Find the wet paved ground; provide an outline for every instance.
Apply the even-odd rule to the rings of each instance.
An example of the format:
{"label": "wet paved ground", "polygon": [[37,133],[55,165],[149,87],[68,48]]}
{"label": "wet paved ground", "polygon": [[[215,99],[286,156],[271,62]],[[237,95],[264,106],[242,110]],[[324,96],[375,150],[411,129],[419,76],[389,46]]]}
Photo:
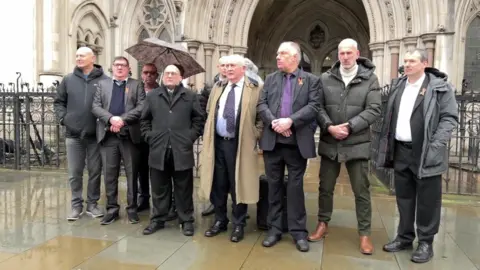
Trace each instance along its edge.
{"label": "wet paved ground", "polygon": [[[290,237],[286,236],[277,246],[267,249],[261,246],[264,235],[255,228],[255,206],[250,207],[249,212],[252,217],[248,222],[245,239],[236,245],[228,240],[230,231],[213,238],[207,238],[202,235],[213,221],[211,217],[202,218],[199,213],[208,205],[202,201],[196,201],[196,233],[194,237],[184,237],[175,221],[168,223],[166,228],[150,236],[143,236],[142,231],[148,222],[148,214],[141,215],[141,223],[133,225],[127,223],[123,210],[121,220],[109,226],[101,226],[98,221],[84,215],[78,222],[68,223],[65,219],[70,207],[70,194],[65,173],[0,171],[0,270],[33,269],[58,270],[69,269],[96,270],[117,269],[121,270],[132,269],[138,270],[157,269],[276,269],[323,269],[327,270],[342,269],[456,269],[461,270],[480,269],[480,207],[451,205],[443,207],[440,231],[436,238],[434,250],[435,256],[431,262],[421,265],[410,263],[410,252],[386,253],[381,250],[382,245],[394,237],[398,220],[398,215],[393,197],[377,193],[373,195],[373,208],[372,235],[376,250],[373,256],[361,255],[358,250],[354,201],[344,169],[335,192],[335,208],[329,236],[325,241],[312,244],[310,253],[301,253],[296,250]],[[310,160],[305,187],[307,194],[308,229],[313,230],[316,226],[318,161]],[[123,208],[125,204],[125,184],[122,183],[120,196]]]}

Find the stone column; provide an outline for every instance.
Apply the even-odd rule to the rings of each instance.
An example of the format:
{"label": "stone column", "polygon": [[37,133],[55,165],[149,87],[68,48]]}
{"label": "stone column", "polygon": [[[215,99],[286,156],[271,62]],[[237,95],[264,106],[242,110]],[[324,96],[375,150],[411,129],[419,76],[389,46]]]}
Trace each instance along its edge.
{"label": "stone column", "polygon": [[378,43],[373,43],[369,44],[370,49],[372,52],[372,57],[373,62],[376,67],[376,72],[375,72],[378,78],[380,86],[384,84],[383,76],[383,72],[384,68],[383,69],[384,55],[384,49],[385,45],[382,41]]}
{"label": "stone column", "polygon": [[220,57],[223,57],[229,55],[229,54],[231,47],[232,46],[226,45],[219,45],[219,49]]}
{"label": "stone column", "polygon": [[60,68],[60,18],[60,12],[63,7],[63,1],[55,0],[44,1],[43,12],[43,16],[44,20],[43,25],[43,67],[39,68],[41,72],[39,74],[40,80],[44,85],[49,86],[56,80],[61,81],[62,75]]}
{"label": "stone column", "polygon": [[391,40],[387,42],[388,47],[389,45],[390,53],[390,63],[391,61],[390,70],[390,80],[391,80],[398,77],[399,58],[400,40]]}
{"label": "stone column", "polygon": [[[188,41],[187,44],[188,50],[191,56],[196,60],[197,60],[197,52],[200,45],[200,42],[192,40],[193,41]],[[189,79],[189,85],[196,87],[196,82],[195,77],[197,76],[191,76]]]}
{"label": "stone column", "polygon": [[417,48],[418,41],[418,37],[414,36],[415,37],[407,37],[403,38],[403,42],[405,46],[406,49],[409,50]]}
{"label": "stone column", "polygon": [[425,45],[425,48],[427,52],[428,56],[428,66],[433,68],[434,64],[435,46],[437,34],[435,33],[426,33],[428,34],[421,35],[421,37]]}
{"label": "stone column", "polygon": [[445,32],[441,33],[438,33],[435,44],[434,67],[447,74],[450,80],[455,86],[460,87],[463,78],[463,74],[459,74],[457,70],[458,66],[453,65],[454,57],[454,53],[455,36],[453,32]]}
{"label": "stone column", "polygon": [[216,44],[212,43],[204,43],[203,46],[205,54],[205,68],[206,72],[205,74],[206,78],[205,79],[205,83],[211,85],[213,81],[212,69],[213,59],[212,61],[212,56],[216,46]]}
{"label": "stone column", "polygon": [[247,49],[248,49],[247,47],[235,46],[237,47],[233,47],[233,54],[237,54],[243,56],[247,53]]}

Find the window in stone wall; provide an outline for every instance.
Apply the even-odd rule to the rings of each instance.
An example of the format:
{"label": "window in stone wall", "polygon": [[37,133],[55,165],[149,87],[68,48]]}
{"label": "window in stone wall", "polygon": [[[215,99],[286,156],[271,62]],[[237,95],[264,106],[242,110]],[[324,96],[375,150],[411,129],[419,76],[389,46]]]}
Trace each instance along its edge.
{"label": "window in stone wall", "polygon": [[469,89],[472,89],[477,92],[480,92],[480,28],[480,16],[477,16],[471,23],[467,31],[466,40],[464,72],[464,79],[466,82]]}

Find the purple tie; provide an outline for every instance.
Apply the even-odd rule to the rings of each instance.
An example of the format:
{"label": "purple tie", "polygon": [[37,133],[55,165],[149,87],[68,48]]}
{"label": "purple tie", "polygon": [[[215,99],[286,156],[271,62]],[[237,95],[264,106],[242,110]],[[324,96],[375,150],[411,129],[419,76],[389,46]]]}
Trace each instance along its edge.
{"label": "purple tie", "polygon": [[227,96],[227,98],[224,109],[223,116],[226,121],[226,129],[228,133],[234,133],[235,131],[235,93],[234,88],[237,86],[234,84],[232,84],[231,89]]}
{"label": "purple tie", "polygon": [[290,116],[292,111],[292,85],[290,80],[291,76],[291,74],[286,74],[285,85],[284,83],[283,94],[282,99],[280,116],[281,118],[285,118]]}

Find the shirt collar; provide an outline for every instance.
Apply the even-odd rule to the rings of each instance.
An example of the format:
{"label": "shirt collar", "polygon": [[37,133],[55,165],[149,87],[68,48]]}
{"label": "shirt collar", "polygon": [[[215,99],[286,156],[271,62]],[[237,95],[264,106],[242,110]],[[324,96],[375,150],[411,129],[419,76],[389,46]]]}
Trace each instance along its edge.
{"label": "shirt collar", "polygon": [[115,78],[113,78],[113,80],[116,84],[120,86],[123,85],[123,81],[125,84],[127,83],[129,78],[128,77],[124,80],[119,80]]}
{"label": "shirt collar", "polygon": [[[244,77],[243,77],[240,79],[241,80],[234,84],[238,87],[243,88],[244,81]],[[233,86],[233,83],[229,81],[227,86],[230,87],[231,87],[232,84]]]}
{"label": "shirt collar", "polygon": [[[296,78],[300,75],[299,74],[300,71],[298,67],[294,72],[290,73],[290,75],[291,73],[292,77]],[[282,71],[283,76],[285,77],[288,73]]]}
{"label": "shirt collar", "polygon": [[426,75],[425,76],[425,72],[416,82],[412,83],[409,82],[407,78],[407,80],[406,85],[409,86],[417,87],[421,87],[422,84],[425,79]]}

